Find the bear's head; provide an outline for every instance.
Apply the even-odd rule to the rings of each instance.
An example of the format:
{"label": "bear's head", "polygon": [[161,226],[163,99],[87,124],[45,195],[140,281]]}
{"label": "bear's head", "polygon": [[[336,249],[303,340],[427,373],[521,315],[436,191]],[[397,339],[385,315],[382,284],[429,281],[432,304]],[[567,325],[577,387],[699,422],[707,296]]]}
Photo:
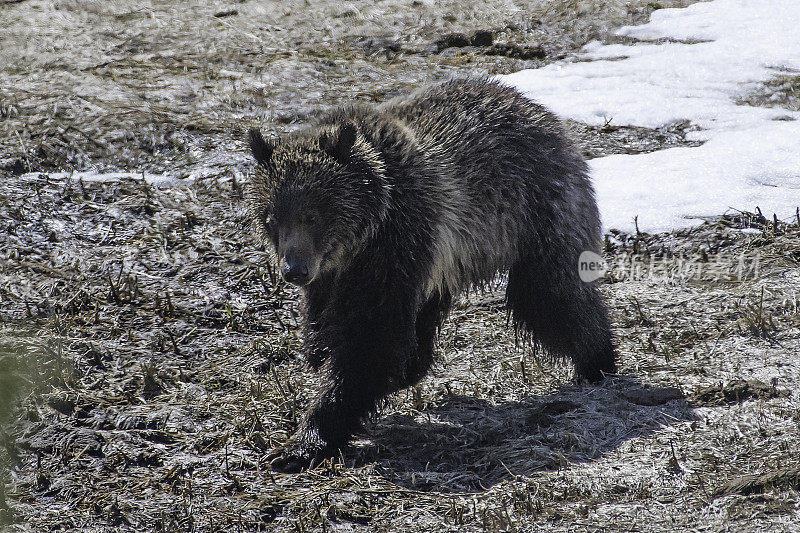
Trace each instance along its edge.
{"label": "bear's head", "polygon": [[277,141],[265,140],[257,129],[251,130],[249,140],[251,149],[259,166],[247,189],[254,230],[274,253],[285,280],[299,286],[308,285],[327,273],[339,271],[345,267],[348,259],[377,231],[386,217],[390,191],[379,154],[358,131],[355,124],[345,123],[314,128]]}

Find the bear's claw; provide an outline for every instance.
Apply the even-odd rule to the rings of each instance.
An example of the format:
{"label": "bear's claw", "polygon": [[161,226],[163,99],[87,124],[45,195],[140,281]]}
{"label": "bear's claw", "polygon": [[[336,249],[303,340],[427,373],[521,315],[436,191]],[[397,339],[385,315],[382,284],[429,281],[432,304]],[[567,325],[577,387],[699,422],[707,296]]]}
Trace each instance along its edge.
{"label": "bear's claw", "polygon": [[287,454],[281,451],[269,455],[268,457],[270,468],[274,471],[284,473],[298,473],[311,466],[312,461],[309,458],[296,455]]}
{"label": "bear's claw", "polygon": [[266,458],[270,465],[270,468],[274,471],[284,473],[298,473],[306,469],[315,467],[324,460],[333,456],[333,453],[326,448],[321,448],[317,449],[290,441],[283,446],[272,451]]}

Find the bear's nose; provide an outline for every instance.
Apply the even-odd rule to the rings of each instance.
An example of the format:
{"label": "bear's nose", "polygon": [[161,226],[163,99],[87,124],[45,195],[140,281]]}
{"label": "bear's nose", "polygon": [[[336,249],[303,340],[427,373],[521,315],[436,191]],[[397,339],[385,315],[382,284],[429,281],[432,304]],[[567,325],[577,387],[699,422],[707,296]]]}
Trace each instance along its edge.
{"label": "bear's nose", "polygon": [[299,263],[292,263],[285,261],[283,266],[282,273],[283,276],[286,281],[298,285],[303,285],[308,279],[308,268],[305,264]]}

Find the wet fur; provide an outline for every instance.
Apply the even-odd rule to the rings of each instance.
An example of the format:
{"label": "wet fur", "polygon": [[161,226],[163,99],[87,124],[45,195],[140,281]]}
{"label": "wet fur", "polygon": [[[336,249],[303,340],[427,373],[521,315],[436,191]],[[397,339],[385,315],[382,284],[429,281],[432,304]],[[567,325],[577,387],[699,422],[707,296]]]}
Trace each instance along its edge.
{"label": "wet fur", "polygon": [[[510,88],[488,79],[456,80],[423,89],[376,107],[348,106],[328,113],[302,131],[272,145],[254,133],[250,141],[260,165],[249,190],[257,227],[285,205],[317,204],[328,210],[329,248],[321,275],[304,288],[306,300],[306,346],[311,366],[325,366],[328,386],[311,407],[295,437],[274,455],[276,469],[296,470],[343,447],[382,398],[423,378],[433,360],[435,336],[455,297],[466,289],[492,281],[499,272],[508,272],[506,302],[516,331],[554,356],[572,359],[578,375],[594,382],[617,370],[605,304],[595,284],[583,283],[578,276],[578,256],[585,250],[600,251],[600,222],[586,163],[567,139],[555,116]],[[356,131],[355,137],[346,142],[336,139]]]}

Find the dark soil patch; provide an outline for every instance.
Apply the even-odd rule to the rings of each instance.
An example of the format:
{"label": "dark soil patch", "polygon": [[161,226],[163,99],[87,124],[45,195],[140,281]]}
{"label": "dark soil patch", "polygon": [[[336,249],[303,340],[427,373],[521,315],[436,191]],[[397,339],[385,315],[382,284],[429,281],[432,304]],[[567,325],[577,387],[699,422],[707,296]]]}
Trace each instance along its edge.
{"label": "dark soil patch", "polygon": [[679,389],[671,387],[665,388],[656,388],[625,392],[624,395],[627,400],[638,405],[649,406],[661,405],[674,400],[680,400],[685,399],[683,392]]}
{"label": "dark soil patch", "polygon": [[781,390],[757,380],[734,380],[726,384],[722,384],[706,387],[692,394],[690,400],[694,406],[718,406],[739,403],[751,399],[759,399],[763,400],[788,396],[791,393],[787,390]]}

